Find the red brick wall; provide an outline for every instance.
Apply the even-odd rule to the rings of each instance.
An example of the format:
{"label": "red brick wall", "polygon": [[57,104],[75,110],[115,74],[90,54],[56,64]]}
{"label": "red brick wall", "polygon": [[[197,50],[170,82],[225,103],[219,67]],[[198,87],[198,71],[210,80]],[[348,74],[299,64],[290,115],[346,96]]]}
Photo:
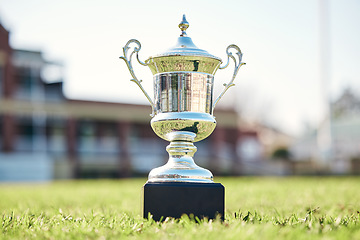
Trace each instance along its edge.
{"label": "red brick wall", "polygon": [[0,51],[3,53],[5,62],[4,61],[3,69],[3,73],[2,80],[3,78],[2,86],[3,96],[7,97],[5,98],[10,98],[13,91],[13,70],[11,62],[12,50],[12,49],[9,43],[9,33],[0,23]]}

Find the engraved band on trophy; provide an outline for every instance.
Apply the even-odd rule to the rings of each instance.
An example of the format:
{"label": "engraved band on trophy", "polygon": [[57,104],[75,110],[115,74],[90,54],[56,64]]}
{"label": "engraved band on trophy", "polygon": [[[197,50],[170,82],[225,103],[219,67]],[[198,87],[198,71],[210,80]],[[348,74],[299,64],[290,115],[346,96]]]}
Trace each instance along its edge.
{"label": "engraved band on trophy", "polygon": [[[171,182],[196,183],[213,183],[213,174],[208,170],[200,167],[195,164],[193,157],[197,149],[193,143],[205,139],[214,131],[216,124],[213,112],[216,105],[228,89],[233,86],[235,78],[241,66],[245,64],[242,60],[242,53],[239,47],[233,44],[226,47],[227,61],[222,67],[222,60],[195,46],[190,37],[188,37],[186,31],[189,25],[184,15],[179,27],[181,34],[176,45],[164,53],[148,58],[145,62],[140,61],[139,54],[141,47],[140,41],[133,39],[129,40],[123,48],[123,54],[120,58],[125,61],[132,77],[131,81],[135,82],[143,92],[150,103],[152,110],[151,127],[158,136],[170,142],[166,149],[169,154],[169,160],[165,165],[154,169],[149,173],[148,183],[167,183]],[[149,67],[153,75],[154,87],[154,100],[149,96],[141,84],[142,80],[137,79],[133,69],[132,61],[135,56],[139,64]],[[230,58],[235,62],[235,68],[232,77],[218,97],[213,101],[214,75],[218,69],[224,69],[229,66]],[[130,45],[134,46],[130,52]]]}

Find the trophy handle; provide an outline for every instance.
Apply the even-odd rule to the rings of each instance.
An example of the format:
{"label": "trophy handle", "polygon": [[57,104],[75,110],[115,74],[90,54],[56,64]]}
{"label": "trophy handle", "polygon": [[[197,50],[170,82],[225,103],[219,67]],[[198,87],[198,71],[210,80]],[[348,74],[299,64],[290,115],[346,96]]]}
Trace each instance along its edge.
{"label": "trophy handle", "polygon": [[[123,56],[120,57],[120,59],[124,60],[127,66],[132,77],[133,78],[129,81],[132,81],[137,84],[144,94],[150,103],[150,104],[152,108],[152,112],[150,116],[154,117],[154,112],[155,106],[152,100],[147,93],[141,84],[142,80],[139,80],[136,76],[133,69],[132,64],[132,58],[134,53],[136,53],[136,58],[139,63],[144,66],[146,66],[149,64],[142,62],[139,58],[139,54],[138,54],[141,48],[141,45],[139,41],[135,39],[130,39],[123,48]],[[128,59],[128,50],[130,49],[129,44],[133,43],[137,44],[137,47],[134,47],[133,51],[130,54]]]}
{"label": "trophy handle", "polygon": [[[242,57],[242,53],[240,49],[237,45],[233,44],[232,44],[227,47],[226,51],[228,58],[227,57],[227,62],[224,66],[220,66],[219,69],[224,69],[228,67],[230,60],[230,58],[234,60],[235,64],[235,67],[233,75],[229,83],[228,84],[224,83],[225,88],[214,102],[213,105],[213,109],[212,107],[213,111],[216,105],[225,93],[229,88],[235,85],[233,82],[241,66],[247,64],[242,62],[241,63]],[[234,55],[230,51],[230,49],[234,49],[237,51],[235,52],[238,58],[237,60]]]}

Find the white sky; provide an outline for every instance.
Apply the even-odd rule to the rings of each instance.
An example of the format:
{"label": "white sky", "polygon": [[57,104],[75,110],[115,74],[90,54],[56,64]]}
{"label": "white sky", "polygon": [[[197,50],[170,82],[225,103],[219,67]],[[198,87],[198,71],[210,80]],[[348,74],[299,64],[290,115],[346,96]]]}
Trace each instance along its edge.
{"label": "white sky", "polygon": [[[293,1],[285,0],[246,0],[198,1],[192,0],[168,1],[77,0],[0,0],[0,21],[11,33],[11,43],[14,48],[25,48],[43,51],[48,59],[63,61],[65,68],[65,93],[69,98],[138,103],[148,103],[136,85],[129,81],[130,76],[124,62],[118,58],[122,55],[122,48],[130,38],[137,38],[142,44],[140,55],[143,61],[150,56],[161,52],[174,45],[180,32],[177,26],[184,12],[190,25],[187,33],[198,47],[226,60],[225,48],[233,43],[238,45],[244,54],[243,61],[248,64],[242,67],[235,82],[237,87],[230,89],[221,102],[224,105],[236,104],[241,107],[245,118],[262,118],[273,125],[293,134],[300,132],[305,122],[314,125],[318,124],[323,115],[320,77],[319,6],[318,1],[312,0]],[[360,1],[354,0],[328,1],[330,9],[330,72],[329,87],[332,99],[337,98],[343,89],[350,86],[360,93]],[[152,97],[152,75],[147,67],[139,66],[135,68],[139,77],[144,80],[144,86]],[[218,71],[215,76],[216,86],[216,96],[222,89],[222,83],[228,82],[233,69],[232,65],[225,70]]]}

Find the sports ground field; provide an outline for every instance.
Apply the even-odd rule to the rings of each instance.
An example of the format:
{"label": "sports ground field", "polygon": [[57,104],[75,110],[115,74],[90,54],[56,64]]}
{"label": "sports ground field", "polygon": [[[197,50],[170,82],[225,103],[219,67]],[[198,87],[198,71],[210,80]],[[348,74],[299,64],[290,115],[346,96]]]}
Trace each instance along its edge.
{"label": "sports ground field", "polygon": [[212,221],[204,220],[198,221],[185,216],[178,220],[167,219],[162,223],[142,219],[140,212],[140,200],[141,188],[146,179],[107,180],[63,181],[37,184],[31,183],[0,183],[0,212],[1,216],[0,231],[0,239],[198,239],[360,239],[360,177],[238,177],[236,178],[216,178],[216,182],[221,182],[226,188],[226,208],[225,221],[216,220]]}

